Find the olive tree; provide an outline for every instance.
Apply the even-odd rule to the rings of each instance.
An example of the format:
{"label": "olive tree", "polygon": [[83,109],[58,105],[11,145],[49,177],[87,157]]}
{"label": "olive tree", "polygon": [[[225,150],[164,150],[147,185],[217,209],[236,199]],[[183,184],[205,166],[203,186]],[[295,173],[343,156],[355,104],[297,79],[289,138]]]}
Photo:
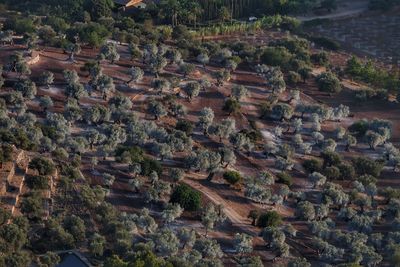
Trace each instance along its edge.
{"label": "olive tree", "polygon": [[131,84],[129,83],[134,82],[136,83],[142,80],[144,76],[144,71],[139,67],[133,67],[129,69],[130,80],[126,83]]}
{"label": "olive tree", "polygon": [[208,231],[213,229],[216,223],[221,223],[225,221],[226,220],[226,216],[224,213],[223,208],[221,205],[215,206],[214,205],[210,203],[205,208],[202,213],[201,219],[202,223],[206,230],[205,235],[206,237],[208,233]]}
{"label": "olive tree", "polygon": [[165,223],[168,224],[172,223],[174,221],[179,217],[180,217],[183,212],[183,208],[177,203],[171,204],[173,203],[168,203],[163,210],[161,216]]}
{"label": "olive tree", "polygon": [[98,57],[101,60],[105,60],[103,59],[109,60],[111,64],[114,64],[114,62],[119,60],[120,58],[120,56],[117,50],[117,47],[115,43],[107,43],[101,47]]}
{"label": "olive tree", "polygon": [[236,233],[234,237],[234,242],[235,252],[239,254],[245,254],[250,253],[253,251],[253,247],[252,242],[253,240],[251,236],[247,234],[243,233]]}

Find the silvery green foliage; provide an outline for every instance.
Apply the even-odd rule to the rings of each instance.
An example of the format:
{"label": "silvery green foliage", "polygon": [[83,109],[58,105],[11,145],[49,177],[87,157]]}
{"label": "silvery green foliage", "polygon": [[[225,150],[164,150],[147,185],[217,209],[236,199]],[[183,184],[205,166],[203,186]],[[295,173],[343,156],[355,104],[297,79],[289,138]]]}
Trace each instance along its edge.
{"label": "silvery green foliage", "polygon": [[292,138],[293,143],[296,147],[300,147],[303,143],[303,139],[301,134],[295,134]]}
{"label": "silvery green foliage", "polygon": [[102,125],[102,129],[107,138],[106,141],[107,144],[113,147],[116,147],[118,144],[123,143],[126,141],[127,137],[126,133],[125,128],[122,127],[114,124],[115,125]]}
{"label": "silvery green foliage", "polygon": [[143,208],[138,215],[135,216],[134,219],[137,225],[138,226],[146,232],[151,233],[155,232],[158,227],[157,223],[156,222],[152,216],[150,216],[150,212],[147,208]]}
{"label": "silvery green foliage", "polygon": [[155,142],[151,143],[151,151],[160,158],[161,162],[162,161],[165,159],[170,159],[173,157],[173,153],[170,145],[163,143],[162,143]]}
{"label": "silvery green foliage", "polygon": [[152,88],[160,95],[163,93],[165,93],[171,91],[171,84],[168,80],[161,78],[156,78],[158,79],[153,79],[151,83]]}
{"label": "silvery green foliage", "polygon": [[263,239],[271,249],[276,249],[280,247],[285,243],[286,237],[284,233],[281,229],[274,227],[267,227],[263,229],[262,234]]}
{"label": "silvery green foliage", "polygon": [[308,227],[312,234],[324,240],[329,240],[333,235],[331,231],[334,229],[334,224],[333,226],[329,224],[325,221],[313,221],[309,223],[308,222]]}
{"label": "silvery green foliage", "polygon": [[384,146],[384,157],[386,157],[387,161],[389,166],[393,166],[393,169],[396,171],[400,165],[400,150],[397,148],[391,143],[386,143]]}
{"label": "silvery green foliage", "polygon": [[315,219],[315,210],[313,204],[308,201],[302,201],[297,204],[297,205],[295,213],[297,217],[303,220],[306,220],[311,221]]}
{"label": "silvery green foliage", "polygon": [[54,74],[52,72],[48,71],[44,71],[41,75],[39,79],[39,80],[41,84],[46,86],[49,87],[52,83],[53,85],[54,79]]}
{"label": "silvery green foliage", "polygon": [[167,228],[164,228],[160,229],[155,233],[151,235],[153,241],[155,245],[154,249],[155,249],[156,253],[162,256],[169,256],[177,254],[179,250],[179,241],[174,232]]}
{"label": "silvery green foliage", "polygon": [[339,210],[337,217],[343,220],[345,220],[347,221],[354,217],[357,213],[353,208],[349,207],[344,207]]}
{"label": "silvery green foliage", "polygon": [[111,187],[113,184],[115,180],[115,176],[112,175],[108,173],[104,173],[103,176],[103,183],[109,187]]}
{"label": "silvery green foliage", "polygon": [[270,199],[270,202],[274,205],[282,205],[283,203],[283,198],[282,196],[277,194],[273,194]]}
{"label": "silvery green foliage", "polygon": [[341,259],[344,255],[344,249],[338,248],[319,238],[315,238],[314,237],[313,242],[314,248],[315,246],[319,252],[320,250],[319,258],[322,260],[330,261],[334,261],[338,259]]}
{"label": "silvery green foliage", "polygon": [[226,48],[223,48],[216,52],[213,58],[218,64],[221,64],[228,59],[232,57],[232,51],[230,49]]}
{"label": "silvery green foliage", "polygon": [[245,189],[244,196],[257,203],[264,204],[268,203],[271,197],[271,190],[268,188],[266,188],[259,184],[254,182],[249,182],[245,183]]}
{"label": "silvery green foliage", "polygon": [[290,192],[290,188],[285,184],[283,184],[279,186],[279,191],[278,189],[277,195],[283,198],[284,199],[285,199],[289,196]]}
{"label": "silvery green foliage", "polygon": [[213,126],[209,128],[211,134],[218,136],[220,140],[229,138],[230,135],[235,132],[236,128],[236,124],[234,119],[230,118],[226,118],[228,119],[224,119],[217,124],[211,125]]}
{"label": "silvery green foliage", "polygon": [[284,76],[280,68],[278,67],[271,67],[264,65],[258,65],[256,68],[257,73],[261,76],[266,80],[266,84],[272,89],[272,93],[276,93],[278,94],[283,93],[286,89],[286,84],[284,80]]}
{"label": "silvery green foliage", "polygon": [[130,188],[135,191],[139,191],[143,184],[143,183],[140,179],[136,177],[136,178],[129,179],[128,182]]}
{"label": "silvery green foliage", "polygon": [[299,148],[299,153],[306,155],[311,154],[312,150],[312,145],[308,143],[302,143]]}
{"label": "silvery green foliage", "polygon": [[180,63],[182,60],[182,56],[181,52],[177,49],[168,49],[166,53],[165,53],[168,59],[169,59],[171,63],[176,64]]}
{"label": "silvery green foliage", "polygon": [[365,233],[369,233],[372,231],[372,227],[374,222],[374,218],[369,217],[371,216],[361,215],[356,215],[354,216],[353,216],[349,224],[350,229]]}
{"label": "silvery green foliage", "polygon": [[275,179],[273,175],[269,172],[265,171],[259,174],[256,179],[257,182],[263,185],[271,185],[275,184]]}
{"label": "silvery green foliage", "polygon": [[340,126],[336,128],[334,132],[335,136],[338,140],[342,140],[345,137],[346,133],[346,129],[341,126]]}
{"label": "silvery green foliage", "polygon": [[194,244],[196,240],[196,230],[183,227],[178,230],[177,235],[182,245],[182,249],[186,249],[184,248],[189,247],[191,248]]}
{"label": "silvery green foliage", "polygon": [[312,131],[312,135],[311,133],[313,139],[314,139],[315,144],[321,144],[324,140],[324,135],[322,133],[315,131],[313,133]]}
{"label": "silvery green foliage", "polygon": [[202,255],[203,258],[217,259],[222,257],[223,253],[217,241],[209,238],[200,238],[202,239],[197,239],[194,244],[193,249],[199,251]]}
{"label": "silvery green foliage", "polygon": [[53,107],[54,104],[53,103],[52,99],[48,96],[44,96],[39,99],[39,103],[40,107],[44,109],[45,110],[49,109],[49,108]]}
{"label": "silvery green foliage", "polygon": [[230,165],[234,165],[236,162],[236,156],[233,150],[228,147],[224,146],[219,149],[219,152],[221,156],[221,164],[225,164],[225,168],[229,166]]}
{"label": "silvery green foliage", "polygon": [[253,243],[253,239],[250,235],[243,233],[236,233],[234,237],[234,246],[236,253],[242,254],[245,253],[251,253],[253,250],[253,246],[252,241]]}
{"label": "silvery green foliage", "polygon": [[300,99],[300,91],[298,90],[291,90],[290,92],[291,100],[299,101]]}
{"label": "silvery green foliage", "polygon": [[183,208],[181,208],[179,204],[175,203],[174,204],[170,203],[167,203],[161,215],[162,218],[166,224],[172,223],[174,221],[179,217],[180,217],[183,212]]}
{"label": "silvery green foliage", "polygon": [[223,210],[223,206],[221,205],[216,206],[210,203],[204,208],[204,209],[202,213],[201,220],[206,230],[206,235],[208,230],[210,230],[214,229],[215,225],[215,224],[224,222],[226,220],[226,216]]}
{"label": "silvery green foliage", "polygon": [[230,142],[235,148],[239,150],[243,150],[249,152],[253,150],[254,146],[254,145],[250,138],[244,133],[239,132],[235,134],[232,134],[230,137]]}
{"label": "silvery green foliage", "polygon": [[289,267],[311,267],[311,264],[304,258],[296,257],[298,258],[295,258],[289,261],[288,266]]}
{"label": "silvery green foliage", "polygon": [[178,151],[179,152],[188,151],[192,151],[193,141],[191,137],[188,137],[186,133],[178,130],[174,130],[167,136],[166,143],[168,143],[171,147],[172,151],[174,152]]}
{"label": "silvery green foliage", "polygon": [[249,94],[248,90],[245,86],[241,85],[234,85],[231,90],[231,97],[239,101],[243,99],[244,97],[249,96]]}
{"label": "silvery green foliage", "polygon": [[350,111],[349,107],[342,104],[341,103],[338,107],[334,108],[333,107],[332,114],[332,119],[340,121],[340,120],[349,116],[350,115]]}
{"label": "silvery green foliage", "polygon": [[[384,239],[384,235],[381,233],[373,233],[368,236],[368,244],[374,247],[375,249],[379,250],[383,248]],[[400,229],[399,227],[398,231]]]}
{"label": "silvery green foliage", "polygon": [[29,127],[33,127],[37,121],[37,116],[32,113],[28,112],[21,115],[17,116],[17,121],[21,126],[29,128]]}
{"label": "silvery green foliage", "polygon": [[169,177],[175,182],[180,182],[184,177],[184,171],[182,169],[178,168],[170,168],[169,171]]}
{"label": "silvery green foliage", "polygon": [[351,149],[349,148],[356,145],[357,143],[357,139],[353,136],[349,134],[346,134],[344,138],[345,139],[344,142],[346,146],[346,150],[347,150]]}
{"label": "silvery green foliage", "polygon": [[283,232],[284,230],[285,235],[289,236],[293,238],[296,237],[297,233],[297,229],[290,224],[285,224],[282,228]]}
{"label": "silvery green foliage", "polygon": [[271,141],[267,141],[267,142],[264,146],[264,154],[268,157],[270,155],[276,155],[274,154],[278,153],[279,148],[276,144],[275,142]]}
{"label": "silvery green foliage", "polygon": [[300,132],[302,130],[303,122],[302,124],[302,119],[300,118],[296,118],[292,120],[291,123],[291,127],[293,127],[295,133]]}
{"label": "silvery green foliage", "polygon": [[201,87],[199,83],[196,81],[192,81],[194,82],[190,82],[185,85],[184,90],[188,96],[190,102],[191,100],[199,95]]}
{"label": "silvery green foliage", "polygon": [[349,201],[349,195],[344,192],[342,187],[338,184],[327,182],[324,188],[323,195],[323,196],[325,203],[327,203],[335,205],[342,207],[347,205]]}
{"label": "silvery green foliage", "polygon": [[182,117],[186,116],[187,112],[187,107],[179,103],[173,102],[172,104],[171,102],[170,110],[173,116],[178,118],[182,118]]}
{"label": "silvery green foliage", "polygon": [[274,129],[274,135],[279,138],[281,137],[283,132],[283,128],[279,126],[276,126]]}
{"label": "silvery green foliage", "polygon": [[294,165],[293,161],[289,158],[285,159],[286,158],[280,157],[278,156],[275,161],[275,167],[283,171],[288,170],[293,170],[291,169],[295,166]]}
{"label": "silvery green foliage", "polygon": [[103,59],[109,60],[111,64],[112,64],[120,59],[120,56],[118,52],[117,51],[117,47],[115,43],[110,42],[102,46],[99,53],[98,58],[101,60],[105,60]]}
{"label": "silvery green foliage", "polygon": [[113,78],[110,77],[106,75],[102,75],[97,79],[96,88],[102,95],[103,99],[105,99],[106,100],[109,95],[113,92],[115,91],[115,86]]}
{"label": "silvery green foliage", "polygon": [[310,174],[308,178],[309,178],[312,183],[314,184],[314,188],[322,186],[326,183],[327,178],[323,175],[322,174],[317,172],[314,172]]}
{"label": "silvery green foliage", "polygon": [[68,84],[80,83],[79,82],[79,77],[78,73],[74,70],[64,70],[63,73],[64,78]]}
{"label": "silvery green foliage", "polygon": [[45,136],[41,138],[39,142],[41,151],[46,152],[53,152],[56,148],[55,144],[53,144],[52,140],[49,138]]}
{"label": "silvery green foliage", "polygon": [[371,149],[376,149],[377,146],[381,145],[385,142],[385,138],[383,136],[376,132],[369,130],[368,130],[365,135],[365,138]]}
{"label": "silvery green foliage", "polygon": [[277,103],[272,107],[272,111],[270,115],[271,118],[277,120],[290,120],[292,117],[294,112],[293,108],[289,105],[285,103]]}
{"label": "silvery green foliage", "polygon": [[236,265],[239,267],[263,267],[264,265],[260,257],[258,256],[247,256],[249,257],[244,256],[246,257],[241,257],[238,264]]}
{"label": "silvery green foliage", "polygon": [[157,121],[160,118],[164,117],[168,114],[166,109],[162,103],[153,99],[151,99],[148,104],[147,110],[150,114],[154,116]]}
{"label": "silvery green foliage", "polygon": [[14,84],[14,89],[22,93],[23,97],[25,97],[29,99],[34,99],[37,93],[37,91],[36,84],[29,79],[21,79]]}
{"label": "silvery green foliage", "polygon": [[201,110],[198,122],[197,124],[200,126],[204,133],[204,134],[208,134],[208,130],[211,125],[212,125],[214,118],[214,113],[212,109],[208,107],[206,107]]}
{"label": "silvery green foliage", "polygon": [[204,66],[204,68],[206,64],[208,64],[210,59],[209,58],[208,54],[204,52],[202,53],[200,53],[196,58],[197,62],[198,62]]}
{"label": "silvery green foliage", "polygon": [[330,210],[329,205],[325,204],[321,204],[316,206],[315,205],[315,210],[316,218],[319,220],[326,219],[324,218],[328,217]]}
{"label": "silvery green foliage", "polygon": [[198,170],[207,172],[211,173],[217,171],[220,166],[221,159],[221,155],[219,153],[207,150],[199,150],[195,152],[194,152],[188,157],[186,158],[185,162],[187,167],[194,170]]}
{"label": "silvery green foliage", "polygon": [[132,82],[132,81],[136,83],[141,81],[142,80],[144,76],[144,72],[140,67],[134,66],[130,69],[129,70],[129,74],[131,77],[130,81],[128,83]]}

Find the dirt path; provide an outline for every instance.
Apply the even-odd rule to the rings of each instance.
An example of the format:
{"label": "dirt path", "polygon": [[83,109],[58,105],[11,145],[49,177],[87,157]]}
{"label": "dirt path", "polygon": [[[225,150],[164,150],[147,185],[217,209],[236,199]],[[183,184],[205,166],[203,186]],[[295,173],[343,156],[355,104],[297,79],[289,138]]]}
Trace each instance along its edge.
{"label": "dirt path", "polygon": [[357,0],[353,1],[341,1],[337,4],[338,8],[336,10],[331,13],[324,15],[300,16],[296,18],[302,21],[309,21],[317,19],[340,19],[344,18],[353,17],[367,11],[368,9],[368,1],[364,0]]}
{"label": "dirt path", "polygon": [[[253,242],[256,244],[265,244],[264,240],[259,236],[260,230],[255,227],[251,225],[251,220],[244,216],[239,214],[234,208],[238,205],[233,205],[224,199],[215,191],[207,187],[200,184],[198,180],[200,177],[200,175],[196,175],[184,180],[183,182],[200,192],[216,205],[222,205],[224,208],[224,212],[228,220],[232,223],[232,227],[235,228],[240,229],[242,233],[245,233],[253,237]],[[269,251],[263,251],[262,253],[266,261],[270,261],[275,260],[276,256],[273,252]],[[202,176],[201,179],[205,179]]]}

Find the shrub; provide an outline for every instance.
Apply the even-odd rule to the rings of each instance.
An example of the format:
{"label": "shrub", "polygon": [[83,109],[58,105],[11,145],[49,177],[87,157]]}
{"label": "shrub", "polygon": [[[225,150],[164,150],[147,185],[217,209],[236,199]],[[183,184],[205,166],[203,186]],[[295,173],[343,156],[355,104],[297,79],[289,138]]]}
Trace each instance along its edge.
{"label": "shrub", "polygon": [[282,183],[287,185],[290,186],[293,184],[293,179],[290,174],[289,174],[286,172],[279,172],[281,173],[277,174],[277,179],[278,183]]}
{"label": "shrub", "polygon": [[49,180],[47,177],[40,175],[38,176],[31,176],[27,177],[26,182],[29,188],[33,189],[34,190],[44,190],[49,188]]}
{"label": "shrub", "polygon": [[240,102],[235,99],[231,98],[228,98],[224,103],[223,110],[229,113],[229,115],[233,113],[234,114],[239,112],[241,108]]}
{"label": "shrub", "polygon": [[321,157],[322,157],[324,161],[323,166],[325,168],[331,166],[335,166],[341,163],[342,160],[339,154],[335,152],[331,152],[327,151],[321,153]]}
{"label": "shrub", "polygon": [[242,181],[242,177],[240,173],[235,171],[226,171],[228,172],[224,172],[223,177],[226,181],[232,185],[234,185]]}
{"label": "shrub", "polygon": [[288,76],[287,80],[289,84],[293,86],[299,83],[302,79],[301,75],[299,73],[292,71],[290,71],[288,75]]}
{"label": "shrub", "polygon": [[335,166],[331,166],[326,168],[323,173],[329,180],[334,180],[338,179],[341,175],[339,168]]}
{"label": "shrub", "polygon": [[160,176],[162,173],[162,168],[161,164],[157,161],[148,157],[144,157],[143,161],[139,164],[141,164],[142,175],[148,176],[154,171]]}
{"label": "shrub", "polygon": [[336,50],[340,49],[340,44],[332,40],[325,37],[311,37],[310,40],[311,41],[315,43],[317,45],[326,48],[330,50],[336,51]]}
{"label": "shrub", "polygon": [[384,166],[384,163],[364,157],[353,158],[352,162],[357,174],[360,175],[365,175],[365,174],[374,176],[375,177],[379,177],[382,170]]}
{"label": "shrub", "polygon": [[124,154],[125,155],[129,155],[130,161],[133,163],[143,162],[143,151],[140,147],[136,146],[130,147],[124,146],[120,146],[116,148],[115,154],[116,160],[119,162],[123,161]]}
{"label": "shrub", "polygon": [[39,173],[41,175],[50,175],[55,169],[55,167],[53,163],[50,159],[39,157],[35,157],[37,158],[32,159],[30,163],[29,164],[29,168],[34,169],[36,169]]}
{"label": "shrub", "polygon": [[269,211],[267,212],[262,214],[258,217],[257,224],[258,227],[277,227],[281,225],[282,223],[282,218],[280,214],[275,211]]}
{"label": "shrub", "polygon": [[316,79],[318,86],[319,90],[324,92],[333,93],[339,93],[342,89],[339,79],[333,73],[329,72],[325,72],[325,73],[320,74]]}
{"label": "shrub", "polygon": [[309,160],[305,160],[302,165],[307,172],[310,173],[317,172],[321,172],[322,168],[322,162],[320,160],[314,159],[307,159]]}
{"label": "shrub", "polygon": [[171,196],[170,202],[173,203],[177,203],[186,210],[191,211],[196,211],[200,208],[201,200],[201,195],[198,191],[193,189],[189,186],[184,184],[181,184],[176,187]]}
{"label": "shrub", "polygon": [[369,123],[368,121],[364,119],[365,120],[360,120],[355,122],[351,125],[350,125],[348,129],[351,134],[356,136],[359,137],[363,137],[368,130],[369,128]]}
{"label": "shrub", "polygon": [[193,125],[190,121],[184,120],[179,120],[176,125],[175,128],[176,129],[184,132],[188,135],[191,135],[193,131]]}
{"label": "shrub", "polygon": [[355,176],[355,171],[354,167],[350,164],[346,163],[342,163],[336,166],[340,169],[340,176],[339,178],[343,180],[353,180]]}
{"label": "shrub", "polygon": [[282,47],[269,47],[267,48],[266,48],[261,56],[261,59],[262,63],[271,66],[279,66],[284,69],[286,69],[289,65],[289,63],[292,57],[292,55],[286,48]]}

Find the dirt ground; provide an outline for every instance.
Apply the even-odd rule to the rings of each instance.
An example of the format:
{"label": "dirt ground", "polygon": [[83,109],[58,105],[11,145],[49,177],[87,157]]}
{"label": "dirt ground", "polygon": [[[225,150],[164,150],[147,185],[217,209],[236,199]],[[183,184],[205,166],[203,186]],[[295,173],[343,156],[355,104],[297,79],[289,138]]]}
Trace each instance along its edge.
{"label": "dirt ground", "polygon": [[[212,232],[211,236],[218,238],[221,242],[226,252],[232,251],[232,236],[239,230],[255,237],[256,252],[262,256],[265,261],[271,261],[275,256],[264,249],[262,240],[258,235],[261,229],[253,226],[247,216],[249,211],[253,209],[267,210],[274,209],[280,212],[285,218],[285,223],[292,223],[299,231],[299,237],[288,241],[294,249],[294,254],[300,248],[304,250],[303,254],[312,258],[315,253],[309,246],[308,242],[310,234],[304,224],[295,220],[290,202],[275,206],[255,204],[245,198],[242,191],[229,187],[219,176],[211,182],[205,180],[206,176],[188,172],[184,180],[185,183],[200,191],[206,199],[216,204],[223,204],[230,224],[224,225]],[[213,107],[216,123],[228,115],[221,109],[225,98],[230,95],[230,90],[234,84],[243,84],[249,88],[250,96],[242,101],[241,114],[231,116],[235,119],[237,129],[250,129],[249,120],[256,121],[260,131],[269,131],[279,123],[260,119],[257,113],[259,107],[271,92],[263,86],[261,78],[251,71],[239,69],[234,72],[231,80],[221,87],[214,86],[204,91],[190,103],[184,97],[177,100],[188,108],[188,120],[195,122],[201,109],[205,107]],[[318,91],[314,82],[312,78],[307,83],[299,85],[302,100],[311,103],[324,103],[331,106],[342,104],[348,105],[353,116],[339,123],[348,126],[357,119],[366,118],[372,119],[376,117],[391,120],[393,124],[393,142],[400,142],[400,104],[376,101],[360,103],[354,98],[354,92],[350,89],[346,89],[336,96],[329,96]],[[39,95],[48,95],[55,101],[56,105],[53,111],[61,111],[65,103],[63,92],[64,83],[61,72],[66,69],[74,69],[78,71],[82,82],[87,82],[87,74],[80,70],[86,60],[93,59],[97,51],[85,48],[80,55],[76,56],[76,64],[67,60],[68,56],[58,49],[47,48],[40,50],[40,62],[32,67],[32,73],[35,78],[44,70],[49,70],[55,73],[56,79],[53,90],[39,88]],[[132,87],[128,87],[125,83],[129,78],[127,71],[132,64],[143,67],[140,62],[131,62],[128,57],[125,46],[120,46],[121,60],[112,65],[106,63],[102,64],[106,74],[113,77],[118,91],[130,97],[134,104],[133,109],[143,117],[147,117],[144,110],[147,98],[154,94],[149,90],[152,76],[146,73],[145,78],[142,82]],[[108,198],[114,204],[122,211],[136,211],[145,206],[150,207],[156,216],[159,211],[156,205],[149,205],[141,200],[127,188],[127,182],[129,175],[125,173],[122,166],[112,165],[108,160],[100,162],[96,169],[98,173],[109,172],[117,175],[117,179]],[[250,156],[237,152],[237,162],[234,168],[246,176],[253,176],[264,170],[278,171],[273,167],[273,161],[255,153]],[[309,185],[305,180],[305,176],[303,170],[295,170],[293,187],[295,191],[310,190]],[[193,137],[194,141],[204,147],[215,147],[220,145],[217,139],[207,138],[195,131]],[[206,78],[215,83],[211,73],[218,69],[209,65],[205,70],[199,65],[195,65],[200,76],[187,78],[193,80]],[[399,186],[399,175],[387,170],[379,185],[386,185]],[[91,180],[93,184],[102,184],[100,178],[91,171],[88,164],[88,155],[86,155],[81,171]],[[267,35],[242,37],[250,42],[267,42],[283,34],[278,32],[272,32]],[[99,95],[80,99],[81,105],[105,104]],[[16,48],[4,47],[0,51],[0,59],[3,63]],[[184,217],[179,223],[186,222],[197,229],[201,234],[202,230],[198,222]],[[331,131],[339,125],[335,121],[325,124],[323,130],[327,132]],[[377,153],[361,148],[344,157],[349,157],[358,153],[362,154]],[[162,75],[176,74],[176,66],[168,66]],[[303,156],[296,154],[295,160],[298,166],[304,160]],[[89,126],[81,124],[75,129],[76,133],[84,130]],[[167,125],[172,122],[166,119],[158,121],[159,125]],[[332,58],[346,58],[340,54],[332,54]],[[287,101],[287,94],[282,94],[281,101]],[[231,38],[235,41],[238,37],[220,38],[224,40]],[[291,138],[291,134],[287,133],[285,139]],[[262,148],[264,140],[257,145]],[[222,142],[228,143],[226,139]]]}

